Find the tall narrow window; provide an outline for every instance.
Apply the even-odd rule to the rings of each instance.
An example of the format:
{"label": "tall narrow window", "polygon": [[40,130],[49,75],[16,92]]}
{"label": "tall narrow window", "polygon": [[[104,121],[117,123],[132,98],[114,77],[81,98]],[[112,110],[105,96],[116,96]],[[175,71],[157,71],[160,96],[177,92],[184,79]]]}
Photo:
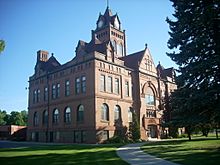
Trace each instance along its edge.
{"label": "tall narrow window", "polygon": [[54,85],[56,84],[52,85],[52,99],[56,99],[56,85]]}
{"label": "tall narrow window", "polygon": [[133,120],[133,116],[132,109],[131,106],[128,110],[128,122],[132,122]]}
{"label": "tall narrow window", "polygon": [[107,104],[103,104],[101,108],[101,119],[107,121],[109,120],[109,109]]}
{"label": "tall narrow window", "polygon": [[65,109],[64,118],[64,122],[66,123],[70,123],[71,121],[71,111],[70,107],[68,107]]}
{"label": "tall narrow window", "polygon": [[36,112],[34,113],[33,124],[34,126],[38,126],[39,122],[38,113]]}
{"label": "tall narrow window", "polygon": [[146,59],[146,64],[145,62],[146,68],[147,70],[152,71],[152,62],[148,59]]}
{"label": "tall narrow window", "polygon": [[105,91],[105,75],[101,75],[100,78],[100,91]]}
{"label": "tall narrow window", "polygon": [[37,101],[37,90],[34,90],[33,93],[33,103],[36,103]]}
{"label": "tall narrow window", "polygon": [[129,96],[129,82],[127,80],[125,83],[125,96]]}
{"label": "tall narrow window", "polygon": [[145,97],[145,101],[147,105],[155,105],[155,97],[153,91],[149,86],[146,91]]}
{"label": "tall narrow window", "polygon": [[45,110],[44,109],[42,119],[43,125],[48,124],[48,112],[49,111]]}
{"label": "tall narrow window", "polygon": [[38,89],[37,92],[37,102],[41,101],[40,100],[40,89]]}
{"label": "tall narrow window", "polygon": [[76,94],[79,94],[80,92],[80,78],[76,78],[75,81],[75,90]]}
{"label": "tall narrow window", "polygon": [[60,84],[58,82],[56,92],[56,98],[59,98],[60,96]]}
{"label": "tall narrow window", "polygon": [[83,122],[84,120],[84,106],[83,105],[79,105],[78,109],[77,110],[77,122]]}
{"label": "tall narrow window", "polygon": [[81,77],[82,87],[82,93],[86,93],[86,77],[84,76]]}
{"label": "tall narrow window", "polygon": [[107,83],[107,91],[112,93],[112,77],[110,76],[108,76]]}
{"label": "tall narrow window", "polygon": [[121,44],[117,44],[118,55],[123,56],[123,45]]}
{"label": "tall narrow window", "polygon": [[65,83],[65,96],[69,96],[70,94],[70,83],[68,79]]}
{"label": "tall narrow window", "polygon": [[114,117],[115,121],[120,121],[121,119],[121,110],[119,106],[117,105],[116,104],[114,111]]}
{"label": "tall narrow window", "polygon": [[48,101],[48,87],[45,87],[44,90],[44,101]]}
{"label": "tall narrow window", "polygon": [[117,54],[116,46],[116,42],[117,41],[113,40],[111,41],[115,52]]}
{"label": "tall narrow window", "polygon": [[114,87],[116,95],[117,94],[119,94],[119,79],[117,78],[115,78],[115,87]]}
{"label": "tall narrow window", "polygon": [[53,123],[56,124],[58,123],[59,119],[59,110],[57,109],[56,108],[53,112]]}

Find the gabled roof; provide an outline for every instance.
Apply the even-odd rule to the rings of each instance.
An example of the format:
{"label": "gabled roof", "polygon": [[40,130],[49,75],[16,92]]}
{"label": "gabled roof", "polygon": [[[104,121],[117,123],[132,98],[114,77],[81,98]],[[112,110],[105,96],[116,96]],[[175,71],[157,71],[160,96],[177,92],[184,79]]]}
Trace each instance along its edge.
{"label": "gabled roof", "polygon": [[141,61],[145,53],[145,50],[143,50],[129,55],[127,56],[126,56],[119,58],[125,62],[125,66],[132,68],[136,68],[140,65],[139,64]]}
{"label": "gabled roof", "polygon": [[166,69],[159,63],[157,66],[157,71],[161,78],[167,79],[165,78],[168,77],[173,78],[174,74],[173,76],[174,72],[174,68],[173,67],[169,68],[166,68]]}
{"label": "gabled roof", "polygon": [[107,42],[99,43],[95,43],[91,42],[87,44],[85,48],[85,51],[88,53],[96,51],[101,53],[105,53],[106,52],[106,48]]}
{"label": "gabled roof", "polygon": [[61,65],[53,55],[48,59],[49,60],[45,62],[41,61],[40,62],[39,64],[42,70],[47,71],[51,71],[60,66],[61,66]]}
{"label": "gabled roof", "polygon": [[95,38],[93,39],[88,43],[85,42],[81,40],[78,43],[77,49],[79,47],[80,47],[87,53],[93,52],[96,51],[101,53],[106,54],[107,46],[110,44],[113,49],[113,46],[111,44],[113,44],[109,41],[101,42],[99,39]]}

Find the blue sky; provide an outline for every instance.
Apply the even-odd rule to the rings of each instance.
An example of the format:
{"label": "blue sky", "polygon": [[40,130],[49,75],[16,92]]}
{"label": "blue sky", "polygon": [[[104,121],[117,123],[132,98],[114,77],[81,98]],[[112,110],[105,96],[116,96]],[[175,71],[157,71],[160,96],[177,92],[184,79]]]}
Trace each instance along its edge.
{"label": "blue sky", "polygon": [[[104,13],[106,6],[106,0],[0,0],[0,39],[6,40],[6,47],[4,52],[0,56],[0,110],[15,111],[27,110],[28,104],[28,90],[24,89],[28,86],[28,78],[33,74],[36,61],[36,52],[39,50],[46,50],[54,54],[58,61],[62,64],[72,59],[75,55],[75,49],[79,39],[89,42],[91,38],[91,30],[95,29],[97,20],[100,12]],[[167,16],[172,18],[173,9],[170,0],[109,0],[111,10],[115,13],[117,12],[122,24],[122,28],[126,30],[127,53],[129,54],[144,49],[146,43],[147,43],[153,57],[156,66],[159,60],[165,67],[176,66],[166,54],[169,50],[167,46],[169,26],[165,21]]]}

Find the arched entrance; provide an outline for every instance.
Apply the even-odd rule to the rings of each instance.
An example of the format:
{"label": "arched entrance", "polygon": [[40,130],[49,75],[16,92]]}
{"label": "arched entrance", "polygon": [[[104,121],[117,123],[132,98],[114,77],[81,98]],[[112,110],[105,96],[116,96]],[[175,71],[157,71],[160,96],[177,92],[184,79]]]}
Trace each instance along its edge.
{"label": "arched entrance", "polygon": [[148,137],[151,138],[157,138],[157,126],[155,125],[148,125]]}

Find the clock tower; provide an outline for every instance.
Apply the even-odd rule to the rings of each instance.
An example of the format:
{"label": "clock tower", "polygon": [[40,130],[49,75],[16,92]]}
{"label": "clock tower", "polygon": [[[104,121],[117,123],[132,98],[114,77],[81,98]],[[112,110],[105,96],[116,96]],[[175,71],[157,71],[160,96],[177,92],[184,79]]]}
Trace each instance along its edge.
{"label": "clock tower", "polygon": [[117,14],[113,15],[111,10],[107,7],[103,16],[100,12],[100,14],[96,24],[97,25],[95,30],[92,30],[92,38],[98,39],[101,43],[109,43],[111,44],[113,48],[114,56],[118,58],[121,57],[126,56],[126,49],[125,34],[125,30],[122,30],[121,23],[119,18]]}

